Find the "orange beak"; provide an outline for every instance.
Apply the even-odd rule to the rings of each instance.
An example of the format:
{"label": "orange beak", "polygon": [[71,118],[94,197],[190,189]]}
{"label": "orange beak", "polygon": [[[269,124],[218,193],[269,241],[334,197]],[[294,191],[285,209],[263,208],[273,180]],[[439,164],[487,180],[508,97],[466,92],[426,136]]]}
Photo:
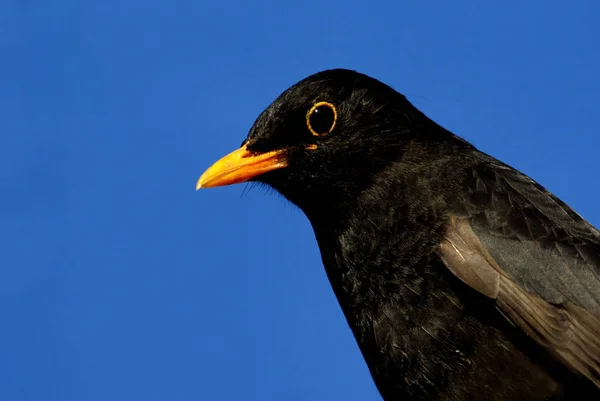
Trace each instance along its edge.
{"label": "orange beak", "polygon": [[286,167],[287,163],[284,157],[283,150],[278,150],[260,154],[250,153],[245,146],[225,156],[216,162],[204,172],[197,182],[196,189],[229,185],[244,182],[266,172]]}

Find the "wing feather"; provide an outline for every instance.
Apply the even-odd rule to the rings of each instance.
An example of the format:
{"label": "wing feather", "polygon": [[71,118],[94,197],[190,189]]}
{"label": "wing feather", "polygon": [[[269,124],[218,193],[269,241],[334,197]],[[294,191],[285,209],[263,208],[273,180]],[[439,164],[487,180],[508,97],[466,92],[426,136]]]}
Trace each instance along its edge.
{"label": "wing feather", "polygon": [[600,388],[600,233],[580,216],[534,181],[505,165],[488,165],[474,169],[469,181],[471,190],[468,198],[462,199],[461,207],[449,218],[444,237],[439,246],[440,257],[449,270],[461,280],[479,292],[496,301],[497,308],[511,322],[552,353],[567,366],[585,376]]}

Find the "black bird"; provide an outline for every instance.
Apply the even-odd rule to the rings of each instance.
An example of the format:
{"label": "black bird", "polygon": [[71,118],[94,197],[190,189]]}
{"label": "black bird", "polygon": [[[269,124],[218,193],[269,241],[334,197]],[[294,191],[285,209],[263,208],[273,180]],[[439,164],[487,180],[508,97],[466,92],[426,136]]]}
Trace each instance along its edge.
{"label": "black bird", "polygon": [[392,88],[361,73],[339,69],[316,73],[286,90],[257,118],[241,148],[219,160],[200,177],[196,188],[212,187],[254,180],[271,186],[304,211],[312,224],[327,275],[383,400],[600,400],[600,232],[554,195],[526,175],[488,155],[432,121]]}

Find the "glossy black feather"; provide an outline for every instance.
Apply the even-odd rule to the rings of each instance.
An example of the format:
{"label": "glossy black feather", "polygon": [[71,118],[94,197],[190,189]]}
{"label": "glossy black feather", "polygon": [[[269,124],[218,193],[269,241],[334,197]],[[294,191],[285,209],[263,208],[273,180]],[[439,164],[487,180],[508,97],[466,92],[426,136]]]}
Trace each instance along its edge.
{"label": "glossy black feather", "polygon": [[[600,237],[597,230],[550,193],[524,175],[475,149],[472,145],[435,124],[392,88],[364,75],[341,69],[314,74],[288,89],[259,116],[244,144],[255,153],[285,148],[289,167],[258,176],[303,210],[313,226],[329,280],[384,400],[598,400],[600,393],[592,378],[598,342],[596,322],[600,293]],[[305,125],[305,114],[318,100],[334,103],[340,116],[334,130],[324,137],[313,137]],[[576,342],[564,337],[562,327],[575,327]],[[529,311],[551,313],[539,320],[528,315]],[[574,318],[566,323],[563,316]]]}

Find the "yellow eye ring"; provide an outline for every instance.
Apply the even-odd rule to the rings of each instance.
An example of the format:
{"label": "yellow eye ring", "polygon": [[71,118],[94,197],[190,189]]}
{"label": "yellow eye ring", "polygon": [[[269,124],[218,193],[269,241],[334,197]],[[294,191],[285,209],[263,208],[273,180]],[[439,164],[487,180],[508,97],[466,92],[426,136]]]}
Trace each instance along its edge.
{"label": "yellow eye ring", "polygon": [[319,137],[324,136],[332,132],[337,122],[338,116],[336,107],[332,104],[324,101],[321,101],[314,104],[309,110],[306,115],[306,123],[308,128],[312,135]]}

